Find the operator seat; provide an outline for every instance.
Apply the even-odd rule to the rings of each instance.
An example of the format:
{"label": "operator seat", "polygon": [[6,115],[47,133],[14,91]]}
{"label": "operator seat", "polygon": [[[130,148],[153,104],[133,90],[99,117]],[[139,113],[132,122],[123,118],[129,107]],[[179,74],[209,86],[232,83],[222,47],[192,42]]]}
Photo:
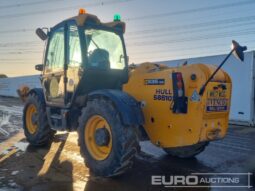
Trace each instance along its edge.
{"label": "operator seat", "polygon": [[128,73],[127,70],[112,69],[110,66],[109,52],[107,50],[98,48],[93,51],[88,57],[88,69],[84,71],[84,73],[82,77],[76,92],[78,96],[87,94],[95,90],[112,89],[116,89],[121,90],[122,88],[122,84],[127,81],[128,77]]}
{"label": "operator seat", "polygon": [[90,66],[94,68],[94,67],[98,69],[106,70],[110,68],[109,53],[107,50],[98,48],[99,49],[95,49],[91,54],[88,59],[89,61]]}

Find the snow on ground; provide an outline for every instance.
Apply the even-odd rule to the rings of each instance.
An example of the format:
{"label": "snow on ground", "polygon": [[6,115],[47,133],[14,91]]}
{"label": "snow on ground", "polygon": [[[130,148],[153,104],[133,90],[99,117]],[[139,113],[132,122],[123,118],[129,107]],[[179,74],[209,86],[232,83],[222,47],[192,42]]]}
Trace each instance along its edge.
{"label": "snow on ground", "polygon": [[11,136],[18,132],[22,126],[22,113],[23,107],[21,102],[20,101],[20,100],[12,98],[0,97],[0,142],[1,142]]}

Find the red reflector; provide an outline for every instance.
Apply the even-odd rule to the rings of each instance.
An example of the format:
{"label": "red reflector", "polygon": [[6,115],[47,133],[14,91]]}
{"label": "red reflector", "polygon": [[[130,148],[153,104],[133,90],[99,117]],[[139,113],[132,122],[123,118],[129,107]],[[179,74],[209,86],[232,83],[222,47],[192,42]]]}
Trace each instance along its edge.
{"label": "red reflector", "polygon": [[182,81],[182,74],[181,73],[178,73],[177,72],[176,77],[178,81]]}
{"label": "red reflector", "polygon": [[178,89],[182,89],[183,88],[183,84],[182,81],[178,81],[177,84]]}

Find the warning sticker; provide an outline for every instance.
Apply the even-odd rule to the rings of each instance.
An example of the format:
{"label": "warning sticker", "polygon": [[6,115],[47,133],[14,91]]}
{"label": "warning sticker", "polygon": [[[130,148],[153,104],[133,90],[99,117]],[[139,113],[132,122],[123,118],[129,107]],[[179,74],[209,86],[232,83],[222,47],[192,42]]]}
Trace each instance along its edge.
{"label": "warning sticker", "polygon": [[194,90],[191,97],[190,98],[191,101],[194,102],[199,102],[200,101],[200,97],[197,91],[195,90]]}
{"label": "warning sticker", "polygon": [[207,95],[206,111],[209,112],[220,112],[227,111],[228,109],[228,105],[229,99],[226,98],[226,91],[224,90],[211,90],[213,91],[209,91]]}

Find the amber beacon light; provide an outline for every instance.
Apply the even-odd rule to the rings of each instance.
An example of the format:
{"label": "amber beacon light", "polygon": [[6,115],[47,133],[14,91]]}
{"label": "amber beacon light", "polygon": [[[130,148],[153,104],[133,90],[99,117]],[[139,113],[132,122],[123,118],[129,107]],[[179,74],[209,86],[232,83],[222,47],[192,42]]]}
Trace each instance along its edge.
{"label": "amber beacon light", "polygon": [[86,10],[82,8],[80,9],[79,10],[79,15],[86,14]]}

